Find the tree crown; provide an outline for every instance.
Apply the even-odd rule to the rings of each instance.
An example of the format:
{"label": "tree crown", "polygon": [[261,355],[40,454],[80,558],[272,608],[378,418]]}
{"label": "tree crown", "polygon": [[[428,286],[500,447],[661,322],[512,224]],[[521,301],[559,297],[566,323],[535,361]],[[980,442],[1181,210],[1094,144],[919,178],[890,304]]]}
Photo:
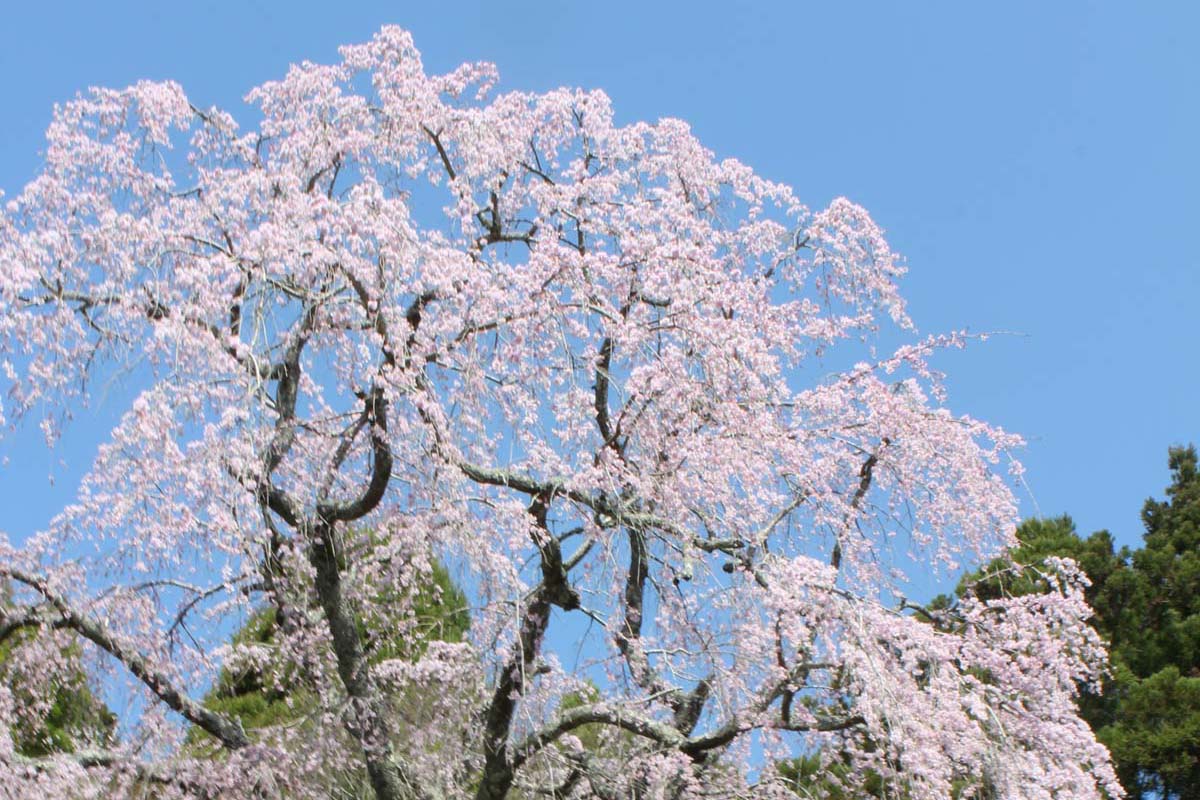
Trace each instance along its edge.
{"label": "tree crown", "polygon": [[[362,763],[377,798],[477,795],[481,800],[544,789],[562,796],[771,795],[787,789],[778,776],[755,769],[757,747],[782,754],[834,740],[845,757],[844,781],[902,781],[912,796],[1092,797],[1115,789],[1106,754],[1072,709],[1077,682],[1092,678],[1104,652],[1090,627],[1076,568],[1057,564],[1051,594],[963,603],[955,628],[934,629],[894,603],[908,572],[991,554],[1011,542],[1016,503],[998,467],[1019,439],[947,408],[927,356],[964,338],[930,337],[823,377],[822,356],[886,327],[911,330],[896,283],[904,268],[867,212],[844,198],[816,212],[734,159],[716,160],[677,119],[618,126],[602,92],[494,93],[495,69],[482,63],[428,76],[407,32],[388,27],[333,65],[302,64],[248,94],[261,120],[244,132],[227,111],[196,108],[173,82],[94,91],[58,109],[49,133],[45,170],[0,215],[0,345],[11,418],[85,403],[98,376],[118,374],[139,389],[70,507],[28,542],[4,545],[1,570],[21,588],[21,611],[72,629],[126,672],[144,710],[135,724],[152,762],[121,749],[86,763],[66,757],[1,767],[40,780],[152,780],[180,793],[320,793],[322,767]],[[286,725],[250,738],[238,719],[190,699],[226,656],[220,619],[265,602],[279,619],[270,654],[316,676],[324,735],[297,737]],[[469,640],[430,644],[415,658],[374,658],[369,630],[420,637],[416,599],[439,558],[455,573],[473,605]],[[200,769],[177,749],[179,717],[217,739],[229,757]],[[387,698],[412,686],[435,688],[439,725],[412,726]],[[596,748],[581,745],[582,728],[608,731]]]}

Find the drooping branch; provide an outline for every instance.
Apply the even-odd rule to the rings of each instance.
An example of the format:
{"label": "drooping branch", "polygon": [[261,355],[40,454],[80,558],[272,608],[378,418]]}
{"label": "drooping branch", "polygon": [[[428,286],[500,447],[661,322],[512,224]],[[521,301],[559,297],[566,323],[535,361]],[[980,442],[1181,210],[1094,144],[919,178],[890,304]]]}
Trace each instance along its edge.
{"label": "drooping branch", "polygon": [[[466,462],[459,462],[460,469],[470,478],[484,484],[508,487],[538,497],[560,494],[608,517],[613,523],[626,525],[630,538],[630,558],[624,593],[622,628],[614,635],[618,648],[626,660],[635,683],[649,694],[665,702],[673,711],[677,729],[686,735],[694,728],[712,691],[710,681],[702,680],[689,692],[668,684],[657,675],[640,642],[644,599],[649,564],[646,531],[654,528],[678,534],[693,545],[708,551],[734,552],[741,546],[740,542],[711,541],[698,539],[667,520],[655,515],[618,509],[604,497],[566,489],[554,480],[541,480],[513,471],[483,468]],[[561,553],[556,560],[551,551],[549,560],[543,555],[543,569],[561,563]],[[544,586],[560,586],[556,570],[544,579]]]}
{"label": "drooping branch", "polygon": [[627,794],[614,785],[615,777],[610,769],[606,769],[598,763],[596,758],[587,752],[570,753],[568,758],[584,776],[592,793],[601,800],[626,800]]}
{"label": "drooping branch", "polygon": [[[379,506],[391,478],[393,459],[387,436],[388,405],[381,387],[375,385],[363,399],[364,424],[370,428],[372,462],[370,478],[359,496],[345,503],[318,501],[315,519],[305,519],[296,504],[272,485],[268,497],[272,508],[302,535],[315,576],[315,588],[331,637],[339,677],[350,701],[346,727],[359,744],[372,788],[379,800],[397,800],[426,797],[426,793],[400,760],[395,758],[391,747],[394,735],[386,701],[372,677],[359,631],[358,619],[344,590],[336,544],[339,523],[361,519]],[[284,453],[294,437],[294,415],[302,337],[296,337],[298,345],[288,350],[288,362],[294,366],[286,381],[280,380],[279,422],[273,447],[282,439]],[[346,454],[335,453],[334,471]],[[269,470],[266,481],[270,486]]]}
{"label": "drooping branch", "polygon": [[340,435],[324,479],[320,487],[319,497],[323,498],[327,497],[337,473],[351,452],[354,443],[360,433],[370,423],[369,405],[365,403],[361,413],[343,431]]}
{"label": "drooping branch", "polygon": [[140,653],[125,644],[100,621],[90,618],[70,604],[67,599],[52,589],[46,580],[23,571],[0,567],[0,574],[26,585],[35,590],[60,614],[63,623],[112,656],[167,706],[220,741],[226,748],[234,750],[247,746],[250,742],[238,721],[212,711],[197,703],[174,685],[170,678],[156,668]]}
{"label": "drooping branch", "polygon": [[[360,747],[371,784],[379,800],[398,800],[425,797],[424,791],[391,752],[393,733],[386,703],[372,678],[359,633],[357,618],[345,595],[335,543],[338,524],[363,518],[378,506],[384,495],[391,477],[392,456],[387,437],[387,403],[381,387],[375,386],[363,399],[363,425],[370,428],[372,461],[370,478],[357,498],[341,504],[322,500],[317,503],[315,520],[307,518],[300,503],[274,484],[271,476],[293,445],[297,423],[295,417],[301,374],[301,354],[315,322],[315,306],[309,306],[288,347],[276,391],[275,408],[277,416],[274,434],[266,452],[264,474],[256,489],[264,506],[302,535],[315,576],[315,590],[331,636],[339,677],[351,703],[346,726]],[[349,445],[336,452],[331,470],[337,470]],[[274,539],[278,536],[267,515]]]}
{"label": "drooping branch", "polygon": [[[800,660],[788,670],[783,678],[771,682],[759,690],[756,697],[744,708],[734,714],[722,725],[712,732],[690,739],[681,750],[696,759],[703,758],[707,752],[727,745],[739,735],[763,727],[768,727],[797,732],[828,732],[848,729],[866,723],[862,716],[854,715],[848,717],[819,719],[812,723],[796,723],[791,717],[791,705],[794,700],[794,686],[805,679],[814,670],[831,668],[831,664]],[[762,716],[776,701],[782,699],[779,722],[771,724],[765,723]],[[776,625],[776,653],[778,666],[787,669],[783,656],[781,632]]]}
{"label": "drooping branch", "polygon": [[584,777],[583,771],[577,766],[571,769],[565,780],[557,786],[551,789],[550,796],[553,800],[567,800]]}
{"label": "drooping branch", "polygon": [[[710,680],[702,680],[689,692],[665,682],[654,669],[640,642],[644,599],[649,564],[646,533],[655,529],[672,534],[690,546],[709,553],[724,553],[734,557],[734,563],[751,575],[759,586],[767,588],[768,582],[761,568],[746,553],[745,542],[740,539],[719,539],[701,538],[663,517],[615,505],[605,497],[567,489],[555,479],[542,480],[516,471],[487,468],[461,461],[457,465],[466,476],[480,483],[510,488],[536,497],[557,494],[566,497],[627,528],[630,539],[630,558],[623,597],[623,626],[613,637],[627,664],[634,682],[645,691],[665,703],[672,709],[677,729],[686,735],[696,726],[711,691]],[[788,514],[804,502],[805,494],[799,494],[764,527],[762,535],[767,535]]]}
{"label": "drooping branch", "polygon": [[[260,508],[263,521],[270,534],[261,567],[264,588],[269,597],[281,629],[287,634],[299,629],[301,622],[301,612],[294,608],[287,595],[286,589],[281,579],[284,574],[284,564],[283,553],[288,541],[272,516],[272,507],[263,503]],[[299,512],[284,506],[284,510],[295,521],[288,524],[297,525],[299,521]]]}

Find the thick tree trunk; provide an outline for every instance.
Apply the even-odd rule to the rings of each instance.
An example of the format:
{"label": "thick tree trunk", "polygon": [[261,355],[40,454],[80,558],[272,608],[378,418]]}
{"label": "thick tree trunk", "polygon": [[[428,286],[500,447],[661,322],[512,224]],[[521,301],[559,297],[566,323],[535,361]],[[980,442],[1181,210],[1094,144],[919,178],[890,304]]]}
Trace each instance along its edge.
{"label": "thick tree trunk", "polygon": [[316,589],[333,641],[339,676],[351,702],[347,727],[361,747],[370,782],[378,800],[408,800],[426,797],[392,757],[391,746],[393,736],[385,702],[372,680],[354,616],[343,594],[339,568],[334,550],[332,525],[317,524],[311,536],[310,561],[316,571]]}

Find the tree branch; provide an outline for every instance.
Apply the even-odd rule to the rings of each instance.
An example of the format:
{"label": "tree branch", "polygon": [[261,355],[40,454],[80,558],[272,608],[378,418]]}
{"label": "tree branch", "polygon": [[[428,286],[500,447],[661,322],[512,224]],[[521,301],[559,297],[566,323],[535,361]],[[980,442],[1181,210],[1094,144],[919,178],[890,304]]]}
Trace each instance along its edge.
{"label": "tree branch", "polygon": [[387,438],[387,413],[388,405],[381,388],[375,387],[364,401],[364,412],[370,427],[372,458],[371,475],[367,485],[359,497],[349,503],[317,503],[317,516],[329,523],[358,520],[374,510],[382,499],[390,481],[393,463],[393,457]]}
{"label": "tree branch", "polygon": [[402,800],[409,797],[427,798],[423,789],[393,756],[391,748],[393,737],[386,704],[373,680],[359,635],[357,620],[344,594],[333,539],[335,531],[333,526],[322,520],[308,526],[309,559],[315,570],[315,588],[330,631],[339,676],[351,703],[348,711],[347,728],[357,741],[363,754],[369,778],[378,800]]}
{"label": "tree branch", "polygon": [[537,524],[532,532],[535,544],[538,548],[543,579],[541,590],[546,596],[547,601],[566,610],[578,609],[580,602],[579,595],[570,584],[560,542],[551,532],[547,520],[548,497],[538,496],[534,500],[529,509]]}
{"label": "tree branch", "polygon": [[668,724],[628,709],[615,708],[610,705],[601,703],[573,708],[563,712],[555,722],[528,736],[514,749],[511,763],[514,769],[519,768],[538,752],[564,735],[586,724],[603,724],[613,726],[668,747],[683,748],[689,740],[672,726]]}
{"label": "tree branch", "polygon": [[457,175],[452,165],[449,155],[441,141],[439,134],[435,133],[426,126],[422,126],[422,130],[429,136],[437,151],[442,162],[444,168],[451,181],[455,180]]}
{"label": "tree branch", "polygon": [[[875,452],[871,453],[860,468],[859,475],[860,480],[850,504],[851,511],[847,515],[846,525],[850,523],[850,517],[857,512],[871,485],[873,476],[873,471],[878,462],[879,453],[891,442],[887,437],[883,437],[879,449]],[[835,570],[840,568],[842,553],[840,541],[835,543],[834,549],[830,561],[831,565]]]}
{"label": "tree branch", "polygon": [[174,686],[167,676],[153,667],[142,655],[119,641],[100,621],[89,619],[70,605],[66,599],[50,588],[45,580],[19,570],[0,568],[0,573],[32,588],[48,601],[62,617],[64,623],[116,659],[170,708],[220,741],[228,749],[235,750],[246,746],[250,743],[240,723],[203,707]]}
{"label": "tree branch", "polygon": [[527,675],[538,653],[549,622],[551,608],[543,586],[541,591],[536,592],[524,612],[514,652],[503,669],[484,717],[483,745],[485,762],[475,800],[504,800],[511,786],[515,768],[510,761],[507,743],[517,701],[525,689]]}

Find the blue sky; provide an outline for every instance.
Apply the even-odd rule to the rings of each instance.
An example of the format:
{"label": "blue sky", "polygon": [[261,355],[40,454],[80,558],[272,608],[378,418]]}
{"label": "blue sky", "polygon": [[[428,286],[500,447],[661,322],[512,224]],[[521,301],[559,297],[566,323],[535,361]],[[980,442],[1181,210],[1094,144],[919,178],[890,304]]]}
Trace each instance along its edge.
{"label": "blue sky", "polygon": [[[1072,513],[1083,532],[1107,526],[1122,544],[1139,541],[1141,502],[1167,485],[1166,446],[1200,440],[1200,252],[1190,240],[1200,218],[1200,51],[1192,41],[1200,25],[1200,3],[1005,2],[525,3],[342,2],[114,2],[10,4],[0,27],[0,188],[13,195],[35,172],[52,104],[89,85],[125,85],[140,78],[176,79],[198,105],[218,104],[239,113],[243,93],[299,60],[333,61],[339,44],[365,40],[384,22],[412,29],[429,69],[441,71],[468,60],[492,60],[501,68],[502,88],[539,89],[571,84],[606,90],[623,120],[682,117],[717,155],[738,157],[769,178],[789,183],[813,207],[843,194],[870,209],[911,267],[903,288],[922,333],[960,329],[1015,332],[938,360],[950,374],[950,406],[1027,436],[1025,513]],[[18,536],[42,525],[67,501],[119,405],[113,400],[79,418],[65,445],[52,455],[34,451],[38,437],[26,431],[0,446],[10,463],[0,469],[1,527]]]}

